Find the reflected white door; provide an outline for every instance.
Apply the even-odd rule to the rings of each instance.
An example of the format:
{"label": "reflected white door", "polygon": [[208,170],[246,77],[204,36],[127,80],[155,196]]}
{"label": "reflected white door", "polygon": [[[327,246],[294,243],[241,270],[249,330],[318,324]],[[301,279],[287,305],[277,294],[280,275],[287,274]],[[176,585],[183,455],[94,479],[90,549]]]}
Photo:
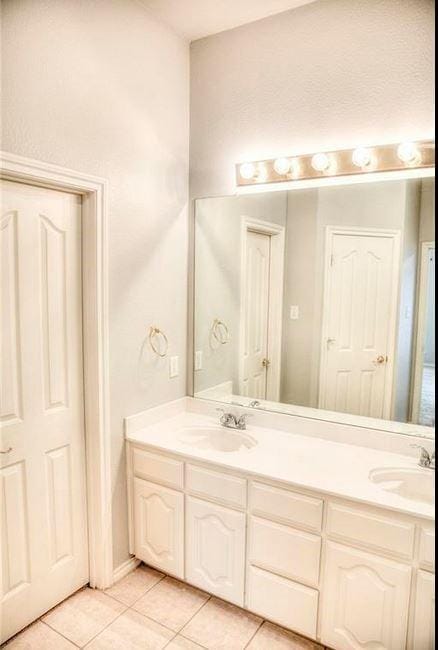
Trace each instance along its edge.
{"label": "reflected white door", "polygon": [[336,232],[331,235],[324,304],[324,324],[321,362],[320,407],[325,409],[378,418],[390,418],[391,404],[393,355],[396,317],[398,256],[396,236],[381,234],[356,234]]}
{"label": "reflected white door", "polygon": [[1,637],[3,641],[73,592],[88,582],[88,562],[83,389],[81,259],[81,200],[79,196],[10,182],[2,182],[0,299],[1,303],[1,434],[0,439],[2,592],[1,597]]}
{"label": "reflected white door", "polygon": [[266,399],[268,362],[267,358],[268,346],[269,302],[271,239],[270,235],[248,230],[246,235],[244,311],[243,342],[242,351],[242,372],[240,392],[244,396],[261,399]]}

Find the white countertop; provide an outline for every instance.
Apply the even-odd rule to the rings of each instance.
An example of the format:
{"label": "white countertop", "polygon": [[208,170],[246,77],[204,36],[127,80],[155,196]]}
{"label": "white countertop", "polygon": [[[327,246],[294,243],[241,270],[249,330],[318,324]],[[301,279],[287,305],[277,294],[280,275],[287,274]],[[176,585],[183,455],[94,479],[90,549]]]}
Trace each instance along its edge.
{"label": "white countertop", "polygon": [[[218,426],[217,419],[196,413],[184,412],[137,430],[128,432],[125,437],[128,441],[214,465],[263,478],[286,483],[292,486],[386,508],[403,513],[434,520],[434,505],[405,498],[387,491],[370,481],[369,476],[371,470],[378,468],[418,468],[418,459],[393,453],[265,428],[254,426],[250,422],[245,433],[252,437],[257,444],[250,449],[244,448],[228,452],[196,447],[189,443],[183,430],[189,427],[214,428]],[[435,470],[424,469],[429,472]]]}

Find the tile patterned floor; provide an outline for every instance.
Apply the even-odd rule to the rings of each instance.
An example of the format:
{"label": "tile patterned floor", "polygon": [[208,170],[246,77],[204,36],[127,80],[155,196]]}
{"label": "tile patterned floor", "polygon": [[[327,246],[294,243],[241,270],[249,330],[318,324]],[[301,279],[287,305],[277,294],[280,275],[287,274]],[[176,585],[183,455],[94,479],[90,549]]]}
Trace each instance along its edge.
{"label": "tile patterned floor", "polygon": [[307,640],[246,611],[218,599],[141,564],[140,566],[105,592],[84,588],[70,597],[12,639],[2,647],[8,650],[73,650],[78,647],[93,650],[203,650],[324,650],[319,644]]}

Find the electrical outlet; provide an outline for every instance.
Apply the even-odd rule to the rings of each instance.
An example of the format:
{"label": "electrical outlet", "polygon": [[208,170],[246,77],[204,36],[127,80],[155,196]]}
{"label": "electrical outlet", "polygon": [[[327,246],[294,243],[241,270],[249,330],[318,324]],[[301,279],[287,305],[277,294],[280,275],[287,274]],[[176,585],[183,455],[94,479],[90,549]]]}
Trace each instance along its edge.
{"label": "electrical outlet", "polygon": [[170,357],[169,373],[170,377],[170,378],[174,378],[178,376],[179,372],[179,358],[178,356],[177,356]]}
{"label": "electrical outlet", "polygon": [[202,370],[203,366],[203,354],[202,350],[200,350],[195,352],[194,369],[196,371]]}
{"label": "electrical outlet", "polygon": [[299,318],[299,306],[297,305],[292,305],[290,308],[290,319],[293,320],[298,320]]}

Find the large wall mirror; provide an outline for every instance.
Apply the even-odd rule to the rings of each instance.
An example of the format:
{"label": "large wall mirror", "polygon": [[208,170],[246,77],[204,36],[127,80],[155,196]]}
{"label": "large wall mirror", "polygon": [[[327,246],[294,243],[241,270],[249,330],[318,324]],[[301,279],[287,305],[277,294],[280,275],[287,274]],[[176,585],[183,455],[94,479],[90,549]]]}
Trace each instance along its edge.
{"label": "large wall mirror", "polygon": [[196,200],[195,231],[194,396],[223,402],[406,433],[433,435],[435,420],[435,276],[434,177],[330,186]]}

